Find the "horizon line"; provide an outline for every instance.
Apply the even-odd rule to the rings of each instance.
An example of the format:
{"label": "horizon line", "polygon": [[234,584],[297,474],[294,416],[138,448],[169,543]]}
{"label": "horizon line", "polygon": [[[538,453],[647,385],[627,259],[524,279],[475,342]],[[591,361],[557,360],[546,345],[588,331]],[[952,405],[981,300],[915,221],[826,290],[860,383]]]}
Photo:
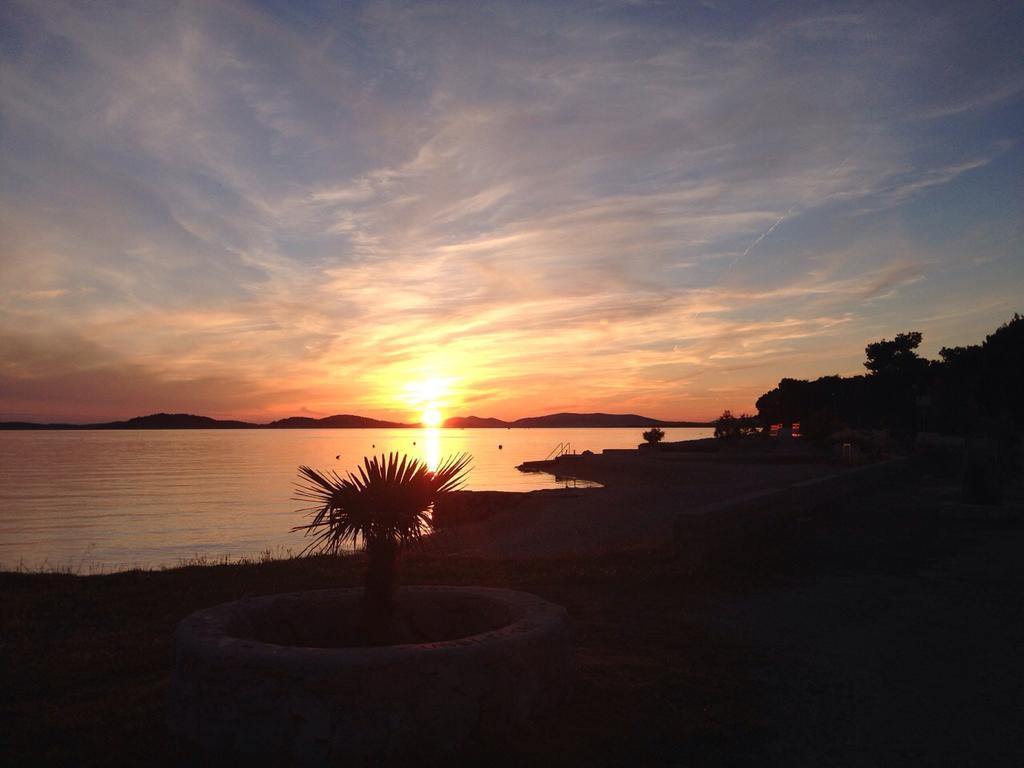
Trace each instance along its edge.
{"label": "horizon line", "polygon": [[[338,413],[321,416],[299,415],[285,416],[265,422],[259,422],[238,418],[225,418],[190,412],[155,411],[146,414],[100,421],[34,420],[47,417],[12,418],[8,416],[0,417],[0,425],[11,425],[20,424],[42,427],[73,427],[77,428],[102,427],[117,424],[127,424],[134,421],[162,416],[167,417],[208,419],[220,423],[235,423],[249,427],[260,428],[291,420],[306,419],[315,422],[338,418],[348,418],[379,422],[384,426],[394,428],[430,428],[421,421],[399,421],[351,413]],[[689,418],[665,418],[634,413],[617,413],[602,411],[557,411],[540,415],[519,417],[512,419],[486,416],[482,417],[471,414],[450,416],[434,428],[469,428],[460,426],[449,427],[448,422],[459,420],[495,421],[511,427],[521,421],[553,418],[559,416],[624,418],[634,417],[666,424],[708,425],[714,423],[717,417],[709,419]],[[370,427],[338,427],[343,428],[374,428]]]}

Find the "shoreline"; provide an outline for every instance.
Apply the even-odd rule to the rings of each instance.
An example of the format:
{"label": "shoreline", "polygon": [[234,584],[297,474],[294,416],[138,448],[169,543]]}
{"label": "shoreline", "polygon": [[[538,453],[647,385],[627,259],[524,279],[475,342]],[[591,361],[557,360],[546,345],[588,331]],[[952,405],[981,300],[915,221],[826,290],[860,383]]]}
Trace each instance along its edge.
{"label": "shoreline", "polygon": [[[426,537],[421,545],[435,552],[454,552],[484,557],[528,557],[610,553],[624,550],[665,547],[671,541],[675,515],[755,492],[783,488],[792,483],[822,477],[842,470],[842,466],[814,455],[788,454],[782,456],[742,453],[710,453],[639,448],[606,450],[601,453],[567,454],[551,462],[549,475],[596,483],[601,487],[552,488],[528,491],[458,490],[436,510],[438,529]],[[249,564],[291,558],[301,551],[306,542],[298,539],[291,545],[233,555],[184,555],[173,563],[151,565],[124,563],[94,565],[84,556],[62,565],[42,564],[36,568],[19,564],[0,573],[71,573],[100,576],[126,572],[158,572],[196,565]]]}

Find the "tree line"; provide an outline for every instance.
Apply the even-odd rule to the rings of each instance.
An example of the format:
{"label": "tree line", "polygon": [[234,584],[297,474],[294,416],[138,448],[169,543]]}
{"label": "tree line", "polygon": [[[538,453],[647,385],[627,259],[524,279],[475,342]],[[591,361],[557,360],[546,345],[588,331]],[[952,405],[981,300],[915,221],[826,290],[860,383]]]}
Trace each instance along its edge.
{"label": "tree line", "polygon": [[896,440],[910,441],[919,430],[965,436],[992,436],[1024,426],[1024,316],[1017,314],[978,344],[941,349],[938,360],[923,359],[917,351],[923,337],[919,331],[910,331],[866,345],[865,374],[846,377],[836,375],[824,376],[812,381],[786,378],[756,401],[757,417],[723,414],[716,430],[726,436],[773,424],[800,423],[802,433],[809,438],[824,437],[840,429],[887,429]]}

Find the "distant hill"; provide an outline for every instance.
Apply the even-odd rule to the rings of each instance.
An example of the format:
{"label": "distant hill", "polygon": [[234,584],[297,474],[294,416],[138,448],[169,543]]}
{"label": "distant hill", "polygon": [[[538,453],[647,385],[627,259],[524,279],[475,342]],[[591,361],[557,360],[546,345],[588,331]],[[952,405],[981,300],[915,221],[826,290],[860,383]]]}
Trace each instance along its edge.
{"label": "distant hill", "polygon": [[559,413],[545,416],[521,418],[511,423],[511,427],[524,428],[549,428],[553,427],[568,428],[611,428],[634,427],[702,427],[708,424],[697,422],[676,422],[660,420],[633,414],[616,414],[594,413],[585,414],[569,413]]}
{"label": "distant hill", "polygon": [[406,428],[420,426],[395,422],[385,421],[354,415],[334,415],[318,419],[307,417],[290,417],[272,422],[265,427],[270,428],[342,428],[349,429],[372,428]]}
{"label": "distant hill", "polygon": [[448,418],[443,425],[449,428],[599,428],[644,427],[658,426],[663,427],[702,427],[710,425],[702,422],[665,421],[632,414],[615,414],[593,413],[588,414],[566,413],[560,413],[543,416],[522,418],[511,422],[493,418],[484,418],[473,416]]}
{"label": "distant hill", "polygon": [[257,424],[233,420],[219,420],[208,417],[188,414],[175,414],[159,413],[146,416],[137,417],[124,421],[101,424],[91,425],[92,428],[108,429],[227,429],[258,428]]}
{"label": "distant hill", "polygon": [[[348,429],[381,428],[417,428],[421,425],[379,420],[355,415],[341,414],[321,418],[303,417],[291,417],[274,421],[264,425],[234,420],[219,420],[199,415],[158,413],[122,421],[91,424],[42,424],[27,422],[0,422],[0,430],[110,429],[254,429],[259,428],[282,429],[337,428]],[[559,413],[545,416],[523,418],[510,422],[499,419],[471,416],[448,418],[443,425],[449,428],[572,428],[661,427],[703,427],[709,424],[698,422],[680,422],[664,421],[632,414],[615,414],[593,413],[589,414]]]}
{"label": "distant hill", "polygon": [[122,421],[87,424],[39,424],[27,422],[0,422],[0,429],[109,429],[113,430],[124,429],[246,429],[257,428],[261,425],[233,420],[219,420],[208,417],[189,414],[176,414],[160,413],[137,417]]}
{"label": "distant hill", "polygon": [[474,416],[466,417],[453,417],[445,420],[443,425],[447,428],[507,428],[511,426],[511,423],[495,418],[485,418]]}

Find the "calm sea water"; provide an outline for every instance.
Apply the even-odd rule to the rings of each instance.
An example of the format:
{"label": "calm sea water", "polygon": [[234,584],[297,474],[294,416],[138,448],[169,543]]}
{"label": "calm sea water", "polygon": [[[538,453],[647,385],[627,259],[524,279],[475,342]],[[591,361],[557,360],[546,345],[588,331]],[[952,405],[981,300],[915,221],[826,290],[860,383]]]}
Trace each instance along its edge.
{"label": "calm sea water", "polygon": [[[347,471],[373,452],[403,451],[432,465],[451,453],[468,452],[475,458],[467,489],[524,491],[562,486],[549,474],[523,474],[514,468],[524,460],[543,459],[560,442],[570,443],[574,451],[635,447],[641,440],[642,428],[623,429],[305,430],[18,431],[0,432],[0,569],[68,568],[81,573],[177,565],[187,559],[255,556],[268,549],[277,554],[302,550],[304,539],[288,530],[303,520],[292,498],[299,465]],[[710,429],[666,429],[666,440],[696,439],[710,435]]]}

